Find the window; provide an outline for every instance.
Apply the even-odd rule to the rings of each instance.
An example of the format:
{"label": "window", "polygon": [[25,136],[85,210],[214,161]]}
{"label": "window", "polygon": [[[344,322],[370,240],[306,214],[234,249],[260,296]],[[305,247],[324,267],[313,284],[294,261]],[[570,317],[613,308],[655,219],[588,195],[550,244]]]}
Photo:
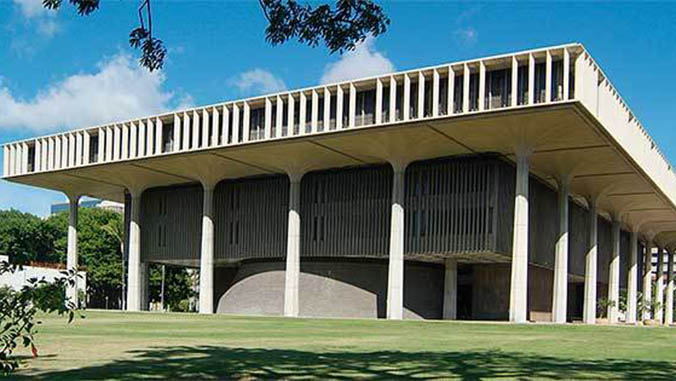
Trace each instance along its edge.
{"label": "window", "polygon": [[390,112],[390,90],[389,86],[383,86],[382,90],[382,94],[381,117],[381,123],[385,123],[389,122]]}
{"label": "window", "polygon": [[173,122],[169,123],[165,121],[162,126],[162,152],[173,152],[174,136],[174,126]]}
{"label": "window", "polygon": [[320,132],[324,130],[324,97],[318,97],[317,118],[317,131]]}
{"label": "window", "polygon": [[395,111],[396,113],[395,118],[398,122],[399,121],[403,119],[403,85],[398,85],[396,89]]}
{"label": "window", "polygon": [[418,103],[418,83],[411,82],[410,86],[409,99],[409,119],[417,119]]}
{"label": "window", "polygon": [[462,75],[456,75],[454,81],[454,104],[453,109],[454,113],[463,113],[463,103],[462,105],[464,94],[464,89],[463,80],[464,80]]}
{"label": "window", "polygon": [[553,62],[552,63],[552,67],[551,80],[552,86],[551,97],[551,101],[559,101],[563,99],[563,60],[558,60]]}
{"label": "window", "polygon": [[448,108],[447,103],[448,105],[448,77],[439,77],[439,89],[438,106],[437,104],[438,110],[438,115],[446,115]]}
{"label": "window", "polygon": [[332,96],[330,100],[329,120],[329,124],[328,129],[331,130],[335,130],[336,128],[336,124],[337,102],[337,98],[336,96]]}
{"label": "window", "polygon": [[373,124],[374,120],[375,102],[375,89],[371,90],[357,92],[356,99],[356,119],[355,123],[357,126],[368,125]]}
{"label": "window", "polygon": [[[90,140],[89,153],[88,151],[89,157],[89,161],[90,163],[94,163],[99,161],[98,154],[99,140],[99,136],[97,135],[93,135],[95,136],[91,136]],[[143,153],[139,152],[139,155],[143,155]]]}
{"label": "window", "polygon": [[508,70],[497,70],[486,72],[486,97],[484,107],[487,109],[494,109],[509,106],[511,101],[511,76]]}
{"label": "window", "polygon": [[518,92],[517,103],[519,105],[524,105],[528,103],[528,97],[529,99],[528,90],[528,65],[523,65],[518,67],[518,73],[517,94]]}
{"label": "window", "polygon": [[29,146],[28,149],[28,156],[27,171],[30,172],[34,172],[35,168],[35,155],[36,151],[35,146]]}
{"label": "window", "polygon": [[470,75],[469,98],[469,111],[474,111],[478,110],[479,92],[479,73],[475,73]]}
{"label": "window", "polygon": [[424,107],[423,114],[424,112],[424,117],[428,117],[432,116],[433,91],[433,85],[431,80],[427,80],[426,82],[425,80],[424,95]]}
{"label": "window", "polygon": [[535,68],[535,99],[534,103],[541,103],[545,102],[546,96],[546,90],[545,86],[546,78],[546,63],[536,63]]}
{"label": "window", "polygon": [[264,108],[259,108],[250,110],[249,135],[249,140],[258,140],[264,137],[265,110]]}

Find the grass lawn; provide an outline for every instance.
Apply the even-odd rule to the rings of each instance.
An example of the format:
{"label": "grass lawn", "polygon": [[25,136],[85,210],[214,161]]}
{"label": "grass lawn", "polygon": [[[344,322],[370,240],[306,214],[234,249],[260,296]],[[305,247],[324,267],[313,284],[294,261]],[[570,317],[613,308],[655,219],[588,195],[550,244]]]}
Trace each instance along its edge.
{"label": "grass lawn", "polygon": [[319,378],[328,379],[365,378],[393,379],[400,378],[436,379],[441,378],[534,378],[587,379],[614,378],[659,380],[676,378],[676,328],[650,327],[622,327],[570,325],[520,325],[452,322],[267,318],[261,317],[203,316],[188,314],[132,313],[86,311],[86,318],[68,325],[63,317],[45,316],[37,338],[40,357],[33,360],[24,349],[18,353],[24,357],[22,369],[14,376],[51,379],[214,378],[224,379]]}

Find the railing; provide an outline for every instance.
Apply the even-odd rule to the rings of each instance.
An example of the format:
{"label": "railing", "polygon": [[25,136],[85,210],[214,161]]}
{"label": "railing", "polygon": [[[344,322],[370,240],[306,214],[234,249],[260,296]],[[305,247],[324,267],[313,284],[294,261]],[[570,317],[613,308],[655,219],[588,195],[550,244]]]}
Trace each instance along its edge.
{"label": "railing", "polygon": [[281,139],[360,127],[428,119],[490,110],[523,107],[537,104],[578,100],[597,117],[620,144],[676,204],[676,176],[669,170],[671,166],[585,49],[578,43],[454,63],[329,85],[279,93],[74,131],[7,144],[4,148],[4,178],[32,173],[50,171],[248,143],[254,141]]}

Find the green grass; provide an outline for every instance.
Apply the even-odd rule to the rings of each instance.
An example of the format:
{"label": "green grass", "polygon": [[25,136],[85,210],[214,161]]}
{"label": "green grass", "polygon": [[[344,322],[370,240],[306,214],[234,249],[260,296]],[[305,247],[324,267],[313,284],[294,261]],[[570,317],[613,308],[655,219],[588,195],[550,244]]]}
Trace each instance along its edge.
{"label": "green grass", "polygon": [[314,378],[330,379],[369,378],[389,379],[404,378],[436,379],[441,378],[555,378],[564,379],[579,378],[672,379],[676,376],[676,329],[660,327],[625,327],[569,325],[521,325],[451,322],[266,318],[262,317],[204,316],[187,314],[127,313],[87,311],[86,318],[68,325],[63,317],[45,316],[37,338],[40,357],[34,360],[26,350],[18,353],[24,357],[22,369],[14,376],[56,379],[213,378],[241,379]]}

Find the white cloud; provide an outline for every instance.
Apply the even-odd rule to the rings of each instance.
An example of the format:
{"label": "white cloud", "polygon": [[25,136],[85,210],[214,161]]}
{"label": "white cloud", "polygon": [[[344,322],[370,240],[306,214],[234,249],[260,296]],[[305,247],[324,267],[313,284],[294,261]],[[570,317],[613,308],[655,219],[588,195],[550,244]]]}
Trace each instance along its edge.
{"label": "white cloud", "polygon": [[456,38],[462,43],[466,45],[471,45],[475,44],[478,40],[478,33],[473,27],[461,28],[463,27],[456,29],[454,33]]}
{"label": "white cloud", "polygon": [[264,69],[256,68],[240,74],[236,77],[230,80],[231,84],[238,88],[241,93],[247,95],[251,95],[277,92],[287,89],[284,81]]}
{"label": "white cloud", "polygon": [[50,10],[44,7],[42,0],[14,0],[15,5],[18,7],[22,15],[28,23],[34,25],[32,29],[36,30],[42,37],[51,38],[60,30],[60,27],[56,20],[56,11]]}
{"label": "white cloud", "polygon": [[374,46],[374,42],[373,38],[367,38],[364,42],[355,48],[355,50],[344,53],[338,61],[329,64],[325,67],[324,72],[320,80],[322,84],[337,82],[363,77],[393,72],[395,68],[394,64],[382,53],[377,51]]}
{"label": "white cloud", "polygon": [[48,10],[43,6],[42,0],[14,0],[14,2],[20,9],[23,16],[27,18],[31,18],[47,14]]}
{"label": "white cloud", "polygon": [[0,83],[0,130],[23,128],[41,132],[90,126],[118,120],[122,120],[162,112],[172,108],[170,104],[191,103],[191,99],[185,96],[177,100],[174,94],[163,89],[165,78],[162,72],[149,72],[127,55],[118,55],[99,64],[95,72],[72,75],[59,82],[54,83],[39,92],[31,99],[21,99],[14,96],[9,89]]}

